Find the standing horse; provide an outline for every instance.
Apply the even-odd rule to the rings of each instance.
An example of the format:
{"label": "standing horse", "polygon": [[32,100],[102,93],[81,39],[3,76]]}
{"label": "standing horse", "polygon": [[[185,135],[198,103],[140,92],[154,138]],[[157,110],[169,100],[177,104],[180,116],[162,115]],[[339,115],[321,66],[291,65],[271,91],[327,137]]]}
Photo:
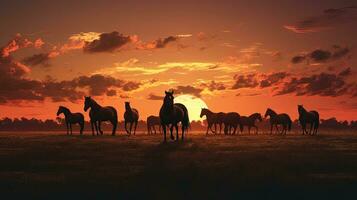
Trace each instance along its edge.
{"label": "standing horse", "polygon": [[153,134],[152,128],[154,130],[154,134],[156,134],[155,124],[156,125],[158,125],[160,134],[161,132],[161,128],[160,117],[151,115],[152,116],[147,117],[147,130],[149,135],[152,134]]}
{"label": "standing horse", "polygon": [[[125,102],[125,111],[124,115],[125,125],[125,129],[128,135],[131,135],[133,123],[135,123],[134,130],[134,136],[135,134],[138,122],[139,117],[139,113],[137,109],[133,108],[131,108],[130,103],[131,102]],[[127,127],[127,123],[130,123],[130,131],[128,131]]]}
{"label": "standing horse", "polygon": [[262,117],[260,113],[255,113],[249,116],[250,117],[245,116],[241,116],[240,118],[239,125],[240,123],[240,128],[241,132],[243,132],[244,126],[248,126],[248,134],[250,134],[251,127],[255,127],[256,131],[256,134],[258,134],[258,128],[255,124],[256,120],[260,120],[258,121],[262,122]]}
{"label": "standing horse", "polygon": [[[208,125],[207,128],[206,135],[208,135],[208,131],[211,130],[215,135],[217,130],[216,124],[218,124],[220,129],[219,133],[221,133],[222,124],[223,120],[222,118],[222,114],[225,115],[222,113],[215,113],[206,108],[202,108],[201,111],[200,117],[206,116],[207,121]],[[212,128],[212,126],[213,124],[215,129],[213,132]]]}
{"label": "standing horse", "polygon": [[298,105],[299,121],[302,127],[303,135],[306,133],[307,134],[306,126],[308,122],[310,125],[310,135],[316,135],[319,125],[319,114],[318,112],[313,110],[308,112],[303,106],[304,105]]}
{"label": "standing horse", "polygon": [[101,122],[104,121],[110,121],[113,126],[112,133],[113,137],[115,134],[116,130],[118,121],[117,112],[115,108],[110,106],[107,106],[103,107],[96,102],[95,100],[90,97],[85,97],[84,109],[85,113],[90,107],[91,109],[89,114],[90,116],[90,120],[92,131],[93,136],[94,134],[94,127],[95,127],[97,135],[102,134],[104,133],[101,129]]}
{"label": "standing horse", "polygon": [[67,135],[69,135],[69,130],[71,135],[72,135],[72,124],[74,124],[78,123],[80,126],[80,132],[81,136],[83,134],[84,124],[84,118],[83,114],[79,113],[71,113],[71,111],[67,108],[63,106],[59,106],[59,108],[57,112],[57,116],[63,113],[65,117],[65,121],[67,130]]}
{"label": "standing horse", "polygon": [[173,127],[175,127],[176,131],[176,140],[177,142],[179,137],[178,134],[178,123],[181,122],[182,130],[182,138],[180,139],[184,140],[184,131],[188,129],[189,125],[189,118],[187,109],[183,104],[175,103],[174,102],[174,98],[173,93],[175,92],[169,92],[165,91],[165,96],[163,102],[163,104],[160,110],[160,115],[159,113],[161,125],[164,133],[164,142],[166,142],[166,126],[170,126],[171,125],[170,129],[171,137],[172,140],[175,139],[172,133],[173,131]]}
{"label": "standing horse", "polygon": [[230,134],[232,134],[231,130],[233,127],[233,134],[235,134],[240,120],[240,115],[238,113],[234,112],[228,112],[230,113],[226,113],[223,120],[224,122],[225,127],[224,128],[224,133],[225,135]]}
{"label": "standing horse", "polygon": [[283,130],[282,130],[281,134],[286,134],[286,132],[291,130],[291,126],[292,122],[291,119],[288,114],[284,113],[280,114],[278,114],[274,111],[272,109],[268,108],[266,111],[265,115],[265,119],[268,115],[270,117],[270,121],[271,129],[270,134],[272,134],[272,131],[274,124],[275,126],[278,134],[279,132],[278,125],[282,125],[283,126]]}

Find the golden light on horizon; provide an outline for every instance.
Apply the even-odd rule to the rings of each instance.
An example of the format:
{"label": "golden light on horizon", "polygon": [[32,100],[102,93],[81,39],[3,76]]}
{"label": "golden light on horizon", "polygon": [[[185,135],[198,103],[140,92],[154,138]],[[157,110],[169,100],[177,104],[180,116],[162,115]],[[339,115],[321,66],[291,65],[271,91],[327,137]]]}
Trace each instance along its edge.
{"label": "golden light on horizon", "polygon": [[180,103],[184,104],[187,108],[189,113],[189,118],[190,122],[195,121],[203,121],[204,118],[200,118],[201,109],[204,108],[208,108],[208,107],[205,102],[201,99],[192,95],[181,95],[176,97],[175,96],[174,102],[176,103]]}

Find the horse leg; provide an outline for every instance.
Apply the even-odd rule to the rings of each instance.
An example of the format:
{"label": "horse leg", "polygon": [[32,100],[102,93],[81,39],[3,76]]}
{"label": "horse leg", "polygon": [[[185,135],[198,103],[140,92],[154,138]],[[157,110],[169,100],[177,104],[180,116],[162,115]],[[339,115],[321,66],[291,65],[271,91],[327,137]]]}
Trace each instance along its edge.
{"label": "horse leg", "polygon": [[214,124],[214,128],[215,132],[214,134],[216,135],[217,131],[217,127],[215,122]]}
{"label": "horse leg", "polygon": [[310,128],[310,132],[309,130],[311,136],[312,134],[313,123],[311,123]]}
{"label": "horse leg", "polygon": [[208,132],[210,128],[210,124],[208,124],[206,132],[206,137],[208,134]]}
{"label": "horse leg", "polygon": [[181,127],[182,131],[182,138],[180,139],[184,140],[184,133],[185,127],[183,126]]}
{"label": "horse leg", "polygon": [[166,125],[162,124],[161,124],[163,131],[164,138],[164,142],[166,142]]}
{"label": "horse leg", "polygon": [[98,134],[99,136],[98,126],[98,122],[100,121],[95,121],[94,124],[97,136]]}
{"label": "horse leg", "polygon": [[271,123],[271,127],[270,131],[271,129],[270,134],[272,134],[273,126]]}
{"label": "horse leg", "polygon": [[219,122],[219,134],[221,134],[222,126],[221,122],[220,124]]}
{"label": "horse leg", "polygon": [[135,135],[137,127],[138,121],[135,121],[134,134]]}
{"label": "horse leg", "polygon": [[69,135],[69,127],[67,121],[66,123],[66,127],[67,135]]}
{"label": "horse leg", "polygon": [[256,134],[258,134],[258,128],[255,124],[254,126],[256,129]]}
{"label": "horse leg", "polygon": [[278,125],[276,123],[275,125],[277,133],[279,133]]}
{"label": "horse leg", "polygon": [[73,124],[69,123],[70,133],[72,136],[72,125]]}
{"label": "horse leg", "polygon": [[130,135],[132,133],[132,129],[133,125],[134,122],[129,122],[130,124]]}
{"label": "horse leg", "polygon": [[176,131],[176,141],[180,140],[179,139],[178,132],[178,125],[176,123],[175,127]]}
{"label": "horse leg", "polygon": [[251,126],[248,126],[248,134],[250,135]]}
{"label": "horse leg", "polygon": [[128,132],[127,125],[128,121],[125,120],[125,129],[128,135],[130,135],[129,130]]}
{"label": "horse leg", "polygon": [[89,122],[91,123],[92,135],[94,136],[95,135],[94,132],[94,124],[92,120]]}
{"label": "horse leg", "polygon": [[170,128],[170,132],[171,136],[170,136],[173,141],[175,139],[173,135],[173,125],[174,127],[173,123]]}

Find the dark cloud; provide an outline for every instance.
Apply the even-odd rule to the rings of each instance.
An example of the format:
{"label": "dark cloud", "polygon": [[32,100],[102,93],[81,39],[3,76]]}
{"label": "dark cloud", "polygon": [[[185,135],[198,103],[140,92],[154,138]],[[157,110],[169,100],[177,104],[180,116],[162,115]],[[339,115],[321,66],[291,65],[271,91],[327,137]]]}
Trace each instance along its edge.
{"label": "dark cloud", "polygon": [[277,89],[280,90],[275,94],[277,95],[290,94],[294,94],[298,96],[305,95],[333,96],[332,97],[344,95],[353,95],[354,87],[355,84],[351,84],[347,83],[345,79],[350,73],[347,73],[348,69],[347,69],[338,74],[335,74],[322,72],[322,73],[304,77],[297,78],[293,78],[288,82],[284,83],[281,88]]}
{"label": "dark cloud", "polygon": [[162,96],[157,95],[152,93],[150,93],[147,98],[149,100],[163,100],[164,97]]}
{"label": "dark cloud", "polygon": [[315,50],[310,53],[310,57],[313,61],[318,62],[322,62],[327,60],[330,59],[331,55],[331,52],[326,50],[317,49]]}
{"label": "dark cloud", "polygon": [[158,48],[162,48],[167,47],[165,46],[171,42],[177,41],[178,38],[175,36],[170,36],[168,37],[167,37],[163,39],[159,38],[161,39],[156,40],[155,45],[156,43],[155,47]]}
{"label": "dark cloud", "polygon": [[341,48],[341,47],[335,45],[332,50],[328,50],[318,49],[314,50],[311,52],[304,55],[300,55],[294,56],[291,60],[292,63],[294,64],[298,64],[306,60],[307,61],[309,61],[317,63],[321,62],[325,62],[342,58],[346,56],[350,53],[350,49],[346,47],[345,48]]}
{"label": "dark cloud", "polygon": [[23,59],[23,63],[27,65],[34,66],[40,65],[45,66],[49,66],[50,54],[48,53],[41,53],[39,54],[35,54],[31,56],[27,57]]}
{"label": "dark cloud", "polygon": [[109,96],[116,96],[117,95],[117,91],[113,89],[109,89],[111,90],[107,90],[106,95]]}
{"label": "dark cloud", "polygon": [[83,48],[85,53],[86,52],[90,53],[107,52],[113,52],[119,49],[125,45],[131,42],[131,40],[130,36],[125,36],[116,31],[114,31],[110,33],[102,33],[99,38],[99,39],[94,40],[91,42],[87,42]]}
{"label": "dark cloud", "polygon": [[226,88],[226,87],[223,83],[212,81],[209,83],[205,83],[201,84],[202,87],[206,87],[207,89],[211,91],[220,90],[225,90]]}
{"label": "dark cloud", "polygon": [[297,64],[303,62],[306,58],[306,56],[304,55],[296,55],[298,56],[294,56],[291,60],[291,61],[293,64]]}
{"label": "dark cloud", "polygon": [[259,84],[256,78],[256,74],[249,74],[247,75],[235,75],[234,78],[235,82],[233,86],[232,85],[232,89],[249,88],[253,88],[257,86]]}
{"label": "dark cloud", "polygon": [[275,72],[277,73],[272,73],[267,75],[263,75],[264,79],[260,81],[260,87],[262,88],[269,87],[279,82],[284,79],[284,78],[288,76],[288,73],[284,72]]}
{"label": "dark cloud", "polygon": [[198,88],[188,85],[186,86],[177,86],[174,90],[176,94],[190,94],[198,97],[202,96],[200,94],[203,90],[202,88]]}
{"label": "dark cloud", "polygon": [[324,11],[321,15],[313,17],[310,17],[300,21],[292,25],[283,26],[285,27],[285,28],[294,32],[299,33],[317,32],[326,29],[334,28],[340,25],[357,21],[357,7],[353,6],[351,7],[347,7],[335,9],[330,9],[324,10]]}

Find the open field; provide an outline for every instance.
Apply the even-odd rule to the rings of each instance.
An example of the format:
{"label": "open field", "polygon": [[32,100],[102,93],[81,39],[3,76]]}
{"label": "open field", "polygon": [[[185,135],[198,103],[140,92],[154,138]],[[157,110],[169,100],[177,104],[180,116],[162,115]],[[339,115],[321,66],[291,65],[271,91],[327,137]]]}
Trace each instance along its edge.
{"label": "open field", "polygon": [[11,195],[38,198],[65,198],[109,197],[128,198],[151,197],[162,199],[201,198],[233,198],[240,196],[252,198],[256,197],[300,199],[304,197],[333,198],[357,198],[357,132],[336,133],[330,132],[315,137],[295,134],[285,136],[269,135],[207,136],[200,134],[189,134],[186,141],[177,143],[171,141],[166,144],[161,143],[162,135],[153,136],[141,135],[128,137],[121,134],[114,137],[108,135],[92,137],[88,134],[84,136],[67,136],[60,133],[10,133],[2,132],[0,136],[0,191],[3,196]]}

